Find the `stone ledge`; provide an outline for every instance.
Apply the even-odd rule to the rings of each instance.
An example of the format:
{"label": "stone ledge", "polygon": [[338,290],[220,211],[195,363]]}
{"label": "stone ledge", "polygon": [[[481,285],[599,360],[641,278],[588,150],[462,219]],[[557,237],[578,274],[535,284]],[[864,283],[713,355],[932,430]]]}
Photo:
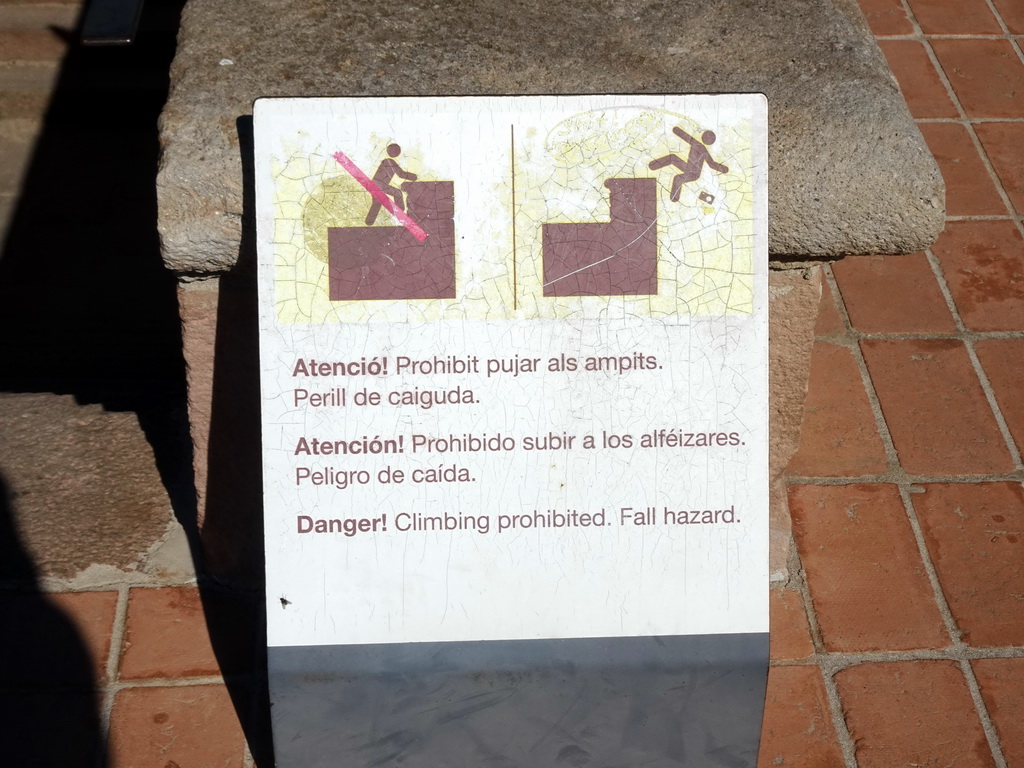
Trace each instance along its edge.
{"label": "stone ledge", "polygon": [[774,258],[827,259],[849,254],[914,252],[931,244],[943,226],[944,190],[941,177],[854,0],[676,0],[596,0],[586,4],[557,0],[482,0],[456,8],[429,0],[332,3],[319,0],[283,4],[274,0],[191,0],[184,10],[169,99],[161,119],[163,154],[158,184],[161,232],[166,266],[182,275],[205,276],[230,270],[239,258],[243,227],[243,156],[251,151],[240,146],[238,122],[261,96],[762,92],[769,98],[769,248]]}

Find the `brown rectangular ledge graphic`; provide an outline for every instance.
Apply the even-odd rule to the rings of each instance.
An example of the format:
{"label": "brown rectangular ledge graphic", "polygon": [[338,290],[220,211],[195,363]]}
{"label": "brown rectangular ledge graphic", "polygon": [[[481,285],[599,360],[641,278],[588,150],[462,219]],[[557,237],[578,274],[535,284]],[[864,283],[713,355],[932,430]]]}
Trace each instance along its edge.
{"label": "brown rectangular ledge graphic", "polygon": [[603,223],[548,223],[543,225],[544,297],[578,296],[651,295],[657,293],[657,188],[655,178],[612,178],[604,182],[610,193],[610,221]]}
{"label": "brown rectangular ledge graphic", "polygon": [[455,295],[454,181],[416,181],[403,184],[407,202],[407,213],[428,235],[421,243],[405,226],[332,227],[328,229],[330,300],[451,299]]}

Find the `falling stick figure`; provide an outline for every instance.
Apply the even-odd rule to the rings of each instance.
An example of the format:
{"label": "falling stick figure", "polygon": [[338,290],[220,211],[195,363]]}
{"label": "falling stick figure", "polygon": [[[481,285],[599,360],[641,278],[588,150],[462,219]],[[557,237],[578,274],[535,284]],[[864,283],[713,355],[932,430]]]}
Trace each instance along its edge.
{"label": "falling stick figure", "polygon": [[[372,180],[380,190],[392,198],[398,209],[405,211],[403,193],[401,189],[391,184],[392,179],[397,176],[408,181],[414,181],[418,178],[416,174],[410,173],[403,170],[395,159],[401,152],[401,147],[395,143],[391,143],[387,148],[388,157],[382,160],[375,173]],[[374,223],[382,207],[381,201],[374,198],[365,220],[366,225],[370,226]]]}
{"label": "falling stick figure", "polygon": [[675,202],[679,200],[683,184],[696,180],[700,177],[705,163],[714,170],[720,173],[728,172],[728,167],[713,160],[706,146],[714,143],[716,139],[715,133],[709,129],[703,132],[699,141],[678,127],[674,127],[673,132],[688,143],[691,149],[685,164],[677,154],[670,154],[652,161],[648,164],[650,169],[655,170],[671,165],[682,171],[674,177],[670,196],[671,200]]}

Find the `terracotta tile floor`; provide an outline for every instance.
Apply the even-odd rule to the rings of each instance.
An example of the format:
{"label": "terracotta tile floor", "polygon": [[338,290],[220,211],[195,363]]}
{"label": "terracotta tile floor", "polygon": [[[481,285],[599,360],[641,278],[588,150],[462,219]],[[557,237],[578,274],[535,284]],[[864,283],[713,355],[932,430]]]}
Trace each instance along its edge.
{"label": "terracotta tile floor", "polygon": [[[789,469],[796,569],[772,590],[772,662],[759,765],[764,766],[888,768],[892,766],[1024,766],[1024,399],[1024,80],[1024,4],[1015,0],[860,0],[949,187],[947,229],[933,248],[921,254],[847,259],[827,268],[801,446]],[[66,653],[46,669],[8,667],[0,682],[0,722],[16,710],[26,724],[25,738],[52,742],[52,765],[95,766],[95,753],[111,768],[268,765],[260,602],[186,584],[64,594],[0,595],[5,614],[27,629],[4,655],[67,635]],[[64,715],[58,732],[52,724],[54,711]]]}
{"label": "terracotta tile floor", "polygon": [[935,246],[922,254],[846,259],[828,267],[800,451],[789,467],[789,496],[799,568],[773,595],[772,663],[760,766],[1024,766],[1024,496],[1021,450],[1024,445],[1024,169],[1024,57],[1019,36],[1024,6],[1016,0],[861,0],[861,5],[947,183],[947,227]]}

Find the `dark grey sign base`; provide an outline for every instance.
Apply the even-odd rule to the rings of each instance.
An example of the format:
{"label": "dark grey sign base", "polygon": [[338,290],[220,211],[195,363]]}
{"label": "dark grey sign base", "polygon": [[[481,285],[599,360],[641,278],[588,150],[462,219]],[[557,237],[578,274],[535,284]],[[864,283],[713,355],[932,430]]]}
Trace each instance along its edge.
{"label": "dark grey sign base", "polygon": [[277,768],[358,768],[382,766],[409,768],[660,768],[664,766],[751,768],[756,764],[768,670],[768,633],[720,635],[342,646],[272,647],[268,651]]}

